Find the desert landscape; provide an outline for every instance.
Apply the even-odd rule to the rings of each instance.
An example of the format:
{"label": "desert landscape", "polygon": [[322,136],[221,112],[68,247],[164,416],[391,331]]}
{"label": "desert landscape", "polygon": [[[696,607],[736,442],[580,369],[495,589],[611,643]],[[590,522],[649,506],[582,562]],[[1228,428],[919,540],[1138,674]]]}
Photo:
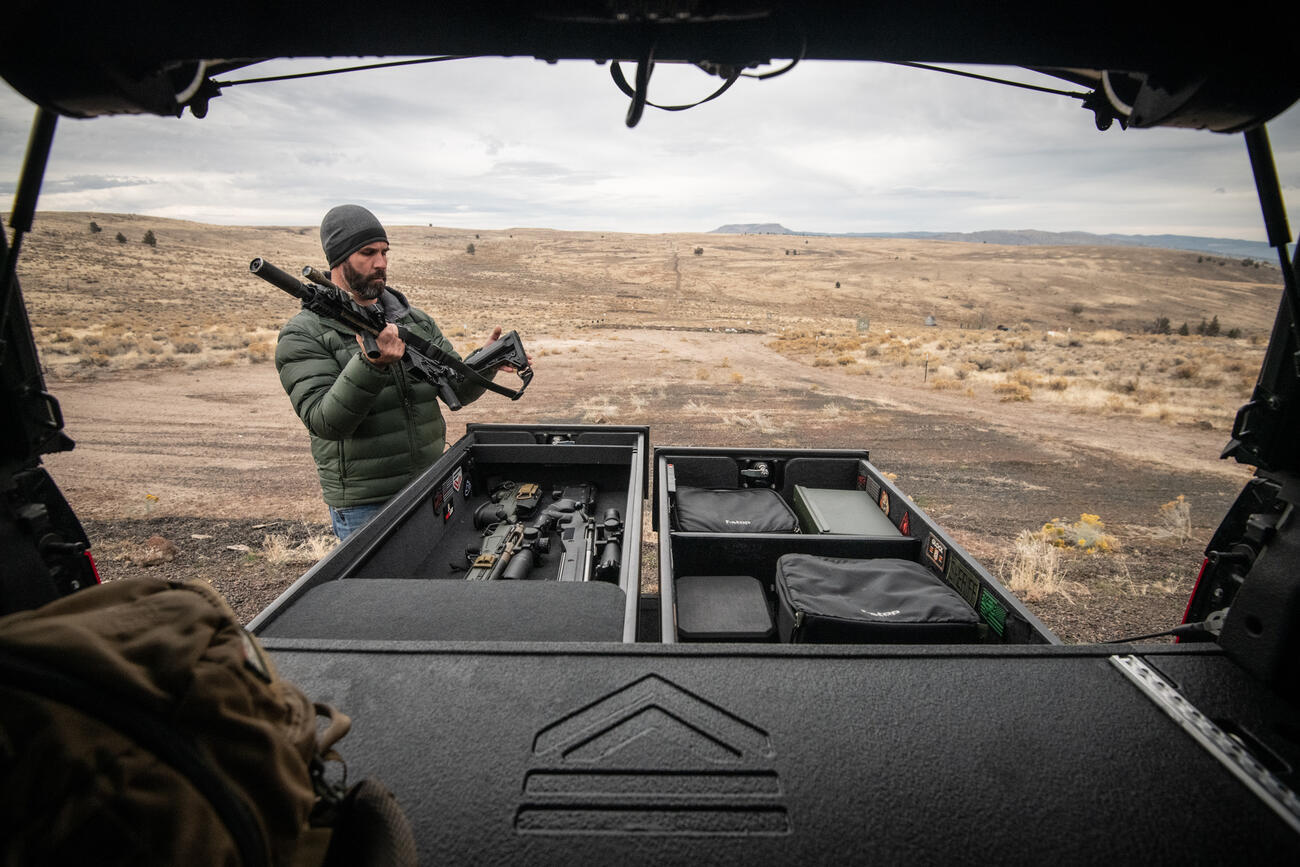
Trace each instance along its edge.
{"label": "desert landscape", "polygon": [[[432,314],[462,352],[478,346],[495,325],[517,329],[535,360],[536,380],[518,403],[490,395],[448,418],[450,440],[474,421],[648,424],[652,445],[685,445],[867,448],[873,461],[1067,642],[1108,640],[1167,629],[1179,623],[1210,535],[1252,469],[1219,460],[1236,410],[1253,388],[1279,298],[1281,279],[1276,264],[1183,251],[1128,247],[1044,247],[790,235],[636,234],[517,229],[498,231],[391,226],[390,283]],[[297,310],[297,301],[248,273],[248,260],[260,256],[290,272],[322,261],[316,227],[219,227],[136,215],[42,212],[24,245],[19,275],[50,391],[59,399],[76,450],[48,456],[45,463],[87,526],[102,576],[177,574],[209,580],[249,619],[333,544],[303,430],[280,387],[272,361],[278,327]],[[652,591],[658,573],[647,519],[642,581]]]}

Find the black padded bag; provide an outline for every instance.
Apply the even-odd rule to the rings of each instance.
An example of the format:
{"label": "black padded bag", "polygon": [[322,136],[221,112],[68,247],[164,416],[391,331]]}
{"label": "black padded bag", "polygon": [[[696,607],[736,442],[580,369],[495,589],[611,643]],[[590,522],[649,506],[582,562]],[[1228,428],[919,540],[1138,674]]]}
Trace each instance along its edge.
{"label": "black padded bag", "polygon": [[793,510],[775,490],[768,488],[714,489],[678,487],[675,496],[676,529],[690,532],[750,533],[799,533],[799,520]]}
{"label": "black padded bag", "polygon": [[888,558],[857,560],[788,553],[777,560],[775,582],[778,600],[778,630],[783,643],[967,643],[979,639],[978,616],[962,597],[926,568],[913,561]]}

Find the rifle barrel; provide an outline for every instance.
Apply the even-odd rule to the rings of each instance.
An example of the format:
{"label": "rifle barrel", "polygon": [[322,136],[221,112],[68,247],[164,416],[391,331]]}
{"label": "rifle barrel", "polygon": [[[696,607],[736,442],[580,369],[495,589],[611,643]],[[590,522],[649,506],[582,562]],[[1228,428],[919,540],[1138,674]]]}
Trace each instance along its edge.
{"label": "rifle barrel", "polygon": [[314,283],[328,287],[341,292],[341,288],[334,284],[327,275],[312,266],[304,266],[302,276]]}
{"label": "rifle barrel", "polygon": [[262,258],[258,257],[251,261],[249,267],[250,272],[288,293],[302,300],[308,300],[314,294],[312,289],[306,286],[298,279]]}
{"label": "rifle barrel", "polygon": [[524,526],[521,522],[512,525],[495,563],[488,575],[486,580],[498,580],[502,577],[511,561],[524,545],[525,539]]}

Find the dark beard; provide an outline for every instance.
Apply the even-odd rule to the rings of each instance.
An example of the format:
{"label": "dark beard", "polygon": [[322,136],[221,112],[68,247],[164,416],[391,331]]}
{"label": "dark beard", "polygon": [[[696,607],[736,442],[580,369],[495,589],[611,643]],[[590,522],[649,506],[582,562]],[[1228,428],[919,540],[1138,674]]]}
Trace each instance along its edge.
{"label": "dark beard", "polygon": [[384,274],[372,274],[368,280],[363,277],[345,261],[341,264],[342,272],[348,286],[358,299],[368,301],[378,299],[386,287]]}

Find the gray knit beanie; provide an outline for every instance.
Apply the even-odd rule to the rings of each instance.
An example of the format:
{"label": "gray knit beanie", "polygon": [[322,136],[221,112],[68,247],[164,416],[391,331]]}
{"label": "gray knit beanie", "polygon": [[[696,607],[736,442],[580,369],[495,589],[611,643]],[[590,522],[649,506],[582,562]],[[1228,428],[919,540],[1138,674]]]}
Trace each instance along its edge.
{"label": "gray knit beanie", "polygon": [[335,268],[355,252],[367,244],[380,241],[387,242],[386,232],[376,217],[367,209],[358,205],[347,204],[334,207],[323,218],[320,229],[322,247],[331,269]]}

